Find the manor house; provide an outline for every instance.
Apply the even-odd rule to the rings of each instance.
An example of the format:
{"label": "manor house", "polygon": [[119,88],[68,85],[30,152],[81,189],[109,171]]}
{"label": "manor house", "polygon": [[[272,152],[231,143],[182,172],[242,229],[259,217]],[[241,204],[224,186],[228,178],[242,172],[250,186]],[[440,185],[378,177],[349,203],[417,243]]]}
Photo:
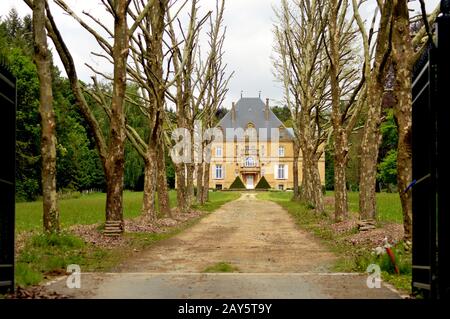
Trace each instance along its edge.
{"label": "manor house", "polygon": [[[269,107],[269,98],[265,103],[259,98],[241,98],[237,103],[233,103],[231,109],[220,121],[216,127],[222,131],[223,137],[223,142],[213,142],[211,150],[211,173],[209,187],[215,189],[228,189],[238,175],[248,189],[254,189],[260,179],[264,176],[272,189],[285,190],[293,188],[293,145],[294,133],[292,128],[286,128]],[[325,173],[325,161],[323,156],[319,162],[319,170],[322,183],[324,183]],[[256,132],[256,139],[250,134],[245,134],[243,138],[239,138],[235,133],[236,129],[248,132]],[[300,153],[299,162],[299,179],[301,183],[302,162]]]}

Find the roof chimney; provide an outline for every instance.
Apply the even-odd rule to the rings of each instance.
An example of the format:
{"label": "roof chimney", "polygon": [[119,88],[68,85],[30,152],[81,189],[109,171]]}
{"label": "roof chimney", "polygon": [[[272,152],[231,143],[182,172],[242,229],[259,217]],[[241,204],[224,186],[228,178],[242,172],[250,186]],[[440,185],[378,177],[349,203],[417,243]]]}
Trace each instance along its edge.
{"label": "roof chimney", "polygon": [[236,120],[236,113],[235,106],[235,102],[232,102],[231,117],[232,122],[233,124]]}
{"label": "roof chimney", "polygon": [[266,98],[265,114],[265,120],[268,121],[269,121],[269,98]]}

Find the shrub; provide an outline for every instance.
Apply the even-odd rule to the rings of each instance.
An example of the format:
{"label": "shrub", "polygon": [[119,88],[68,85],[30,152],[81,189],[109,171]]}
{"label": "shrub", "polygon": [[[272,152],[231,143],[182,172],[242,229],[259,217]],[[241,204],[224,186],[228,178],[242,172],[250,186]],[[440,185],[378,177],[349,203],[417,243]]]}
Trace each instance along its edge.
{"label": "shrub", "polygon": [[243,182],[239,176],[236,177],[236,178],[230,186],[229,188],[232,189],[246,189],[246,187]]}
{"label": "shrub", "polygon": [[267,181],[263,175],[262,177],[257,184],[255,188],[256,189],[270,189],[271,187],[269,183]]}

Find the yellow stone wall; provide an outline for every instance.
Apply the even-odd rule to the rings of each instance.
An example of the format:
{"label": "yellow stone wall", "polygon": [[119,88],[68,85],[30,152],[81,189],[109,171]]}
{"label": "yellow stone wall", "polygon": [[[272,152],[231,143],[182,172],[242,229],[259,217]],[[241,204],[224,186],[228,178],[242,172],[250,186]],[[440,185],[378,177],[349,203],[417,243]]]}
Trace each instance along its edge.
{"label": "yellow stone wall", "polygon": [[[233,142],[215,143],[212,144],[211,152],[212,156],[211,161],[209,188],[214,189],[217,185],[221,185],[223,189],[228,189],[238,174],[246,185],[246,181],[245,176],[249,173],[254,173],[254,178],[253,187],[257,184],[263,174],[272,188],[278,189],[281,184],[284,189],[293,189],[293,142],[289,140],[280,140],[280,143],[260,142],[253,146],[260,152],[252,155],[245,155],[245,144]],[[274,170],[278,164],[285,164],[287,168],[285,179],[277,179]],[[322,184],[325,184],[325,160],[323,155],[319,162],[319,172]],[[243,168],[243,163],[248,156],[254,157],[257,162],[256,168]],[[217,179],[215,175],[216,169],[216,165],[222,165],[223,169],[223,178]],[[302,161],[300,155],[299,162],[299,177],[300,183],[302,178]],[[278,157],[278,146],[284,147],[284,156]],[[216,156],[218,147],[221,147],[223,156]],[[240,149],[242,153],[233,156],[233,150]]]}

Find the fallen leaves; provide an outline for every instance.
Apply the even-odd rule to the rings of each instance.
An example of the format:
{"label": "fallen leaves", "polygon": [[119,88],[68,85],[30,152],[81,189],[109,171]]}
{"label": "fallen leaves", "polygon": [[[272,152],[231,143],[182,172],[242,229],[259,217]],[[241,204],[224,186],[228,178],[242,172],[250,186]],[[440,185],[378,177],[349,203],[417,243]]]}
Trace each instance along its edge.
{"label": "fallen leaves", "polygon": [[389,243],[393,245],[397,243],[402,240],[403,236],[403,227],[401,224],[391,223],[387,223],[381,226],[383,227],[373,229],[348,236],[345,240],[354,245],[366,245],[372,248],[383,245],[385,237],[387,237]]}
{"label": "fallen leaves", "polygon": [[51,291],[46,290],[44,286],[33,286],[25,288],[18,286],[14,293],[9,294],[4,297],[7,299],[68,299],[68,296]]}

